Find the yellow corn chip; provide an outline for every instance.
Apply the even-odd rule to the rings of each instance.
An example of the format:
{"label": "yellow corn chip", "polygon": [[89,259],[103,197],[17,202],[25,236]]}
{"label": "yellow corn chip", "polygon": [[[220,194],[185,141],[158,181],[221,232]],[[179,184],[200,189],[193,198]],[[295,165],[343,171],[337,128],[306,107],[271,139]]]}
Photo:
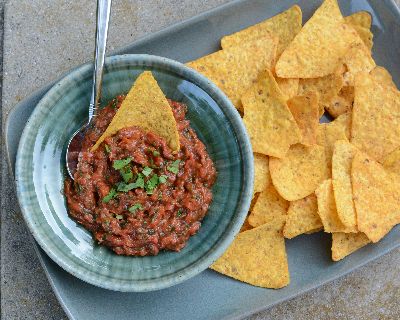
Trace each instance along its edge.
{"label": "yellow corn chip", "polygon": [[336,205],[339,218],[344,225],[348,227],[356,227],[356,213],[353,200],[351,180],[351,169],[352,161],[357,149],[347,141],[343,140],[340,140],[335,143],[334,148],[332,162],[332,181]]}
{"label": "yellow corn chip", "polygon": [[304,233],[313,232],[320,229],[322,227],[322,223],[320,218],[318,214],[318,208],[317,199],[314,193],[304,198],[296,201],[290,202],[289,208],[287,214],[286,223],[284,227],[283,232],[284,237],[290,239]]}
{"label": "yellow corn chip", "polygon": [[187,63],[188,66],[198,71],[216,84],[228,97],[239,110],[242,110],[240,99],[245,92],[257,79],[260,72],[272,68],[275,61],[276,50],[278,41],[276,37],[266,35],[262,38],[255,40],[246,42],[240,45],[221,50],[191,62]]}
{"label": "yellow corn chip", "polygon": [[323,231],[323,227],[319,227],[321,228],[318,228],[305,232],[305,234],[311,234],[316,233],[322,231]]}
{"label": "yellow corn chip", "polygon": [[343,75],[343,81],[346,86],[354,86],[355,77],[360,73],[364,72],[368,73],[377,66],[372,58],[370,53],[363,43],[359,43],[351,46],[342,59],[343,63],[346,67],[346,71]]}
{"label": "yellow corn chip", "polygon": [[321,6],[317,9],[312,17],[308,21],[282,54],[277,63],[275,69],[277,76],[284,78],[316,78],[325,76],[334,72],[340,64],[340,60],[353,43],[362,42],[356,31],[345,23],[336,0],[325,0]]}
{"label": "yellow corn chip", "polygon": [[296,122],[287,106],[286,101],[270,71],[267,70],[261,73],[257,81],[244,95],[242,99],[244,110],[244,115],[243,120],[250,138],[254,152],[277,157],[284,157],[290,145],[300,142],[301,138],[301,134]]}
{"label": "yellow corn chip", "polygon": [[271,181],[269,170],[269,160],[267,156],[260,154],[254,154],[254,193],[260,192],[264,190],[270,185]]}
{"label": "yellow corn chip", "polygon": [[306,79],[300,79],[299,84],[299,89],[298,94],[302,95],[308,92],[313,92],[317,94],[318,98],[318,102],[322,111],[328,106],[330,102],[339,92],[343,85],[343,77],[338,74],[334,73],[320,78]]}
{"label": "yellow corn chip", "polygon": [[335,142],[339,140],[348,140],[348,120],[349,116],[346,114],[339,117],[333,121],[329,123],[320,124],[317,130],[317,144],[325,147],[325,157],[327,165],[329,172],[332,167],[332,158],[334,146]]}
{"label": "yellow corn chip", "polygon": [[350,113],[352,109],[354,101],[354,86],[343,86],[339,92],[330,102],[326,109],[331,116],[335,118],[339,117],[341,115],[346,113]]}
{"label": "yellow corn chip", "polygon": [[307,95],[301,96],[297,96],[292,98],[287,101],[288,106],[297,124],[300,129],[302,136],[301,144],[310,146],[316,144],[316,139],[317,129],[319,122],[319,116],[318,99],[315,93],[308,93]]}
{"label": "yellow corn chip", "polygon": [[393,81],[392,77],[388,71],[384,68],[379,66],[376,66],[370,73],[370,75],[379,83],[384,86],[388,86],[393,88],[394,89],[398,89]]}
{"label": "yellow corn chip", "polygon": [[145,71],[138,77],[109,125],[105,131],[92,148],[92,151],[96,150],[99,145],[103,142],[105,138],[111,136],[121,129],[126,127],[137,126],[147,131],[153,132],[165,139],[170,148],[174,151],[179,151],[179,136],[175,119],[171,108],[167,100],[150,71]]}
{"label": "yellow corn chip", "polygon": [[368,244],[370,241],[367,236],[363,233],[344,233],[341,232],[337,233],[332,233],[332,261],[338,261],[342,259],[352,253],[364,246]]}
{"label": "yellow corn chip", "polygon": [[348,113],[346,113],[342,114],[336,118],[332,123],[331,121],[331,126],[338,126],[343,128],[347,139],[349,140],[351,135],[351,127],[352,113],[350,112]]}
{"label": "yellow corn chip", "polygon": [[346,23],[353,25],[356,25],[365,28],[370,29],[371,27],[372,22],[372,18],[369,12],[365,11],[360,11],[344,18]]}
{"label": "yellow corn chip", "polygon": [[367,74],[359,74],[356,79],[355,90],[355,98],[352,117],[351,142],[360,150],[364,151],[376,160],[380,160],[400,145],[400,92],[391,88],[381,86],[373,77]]}
{"label": "yellow corn chip", "polygon": [[247,217],[240,230],[240,233],[251,229],[254,228],[249,224],[248,220],[248,217]]}
{"label": "yellow corn chip", "polygon": [[317,145],[309,147],[300,144],[296,144],[290,148],[285,158],[281,159],[270,157],[270,172],[273,184],[280,195],[285,199],[289,201],[294,201],[304,198],[314,192],[315,190],[322,181],[328,178],[329,174],[326,163],[324,147]]}
{"label": "yellow corn chip", "polygon": [[279,56],[301,29],[302,25],[302,12],[300,6],[295,5],[287,10],[277,15],[262,22],[235,33],[231,35],[225,36],[221,39],[221,46],[224,50],[229,47],[241,45],[244,42],[257,39],[266,35],[273,35],[279,38],[279,42],[277,50],[277,56]]}
{"label": "yellow corn chip", "polygon": [[358,229],[366,234],[369,239],[373,242],[377,242],[382,238],[391,230],[394,225],[400,223],[400,175],[395,174],[385,170],[383,166],[375,161],[370,157],[358,151],[353,158],[351,175],[354,201],[357,214],[357,219]]}
{"label": "yellow corn chip", "polygon": [[400,147],[399,147],[392,152],[385,156],[383,160],[383,164],[385,168],[385,169],[398,174],[400,175]]}
{"label": "yellow corn chip", "polygon": [[248,222],[252,227],[256,227],[266,223],[273,219],[277,216],[286,215],[289,203],[278,194],[275,189],[271,184],[266,190],[260,193],[250,214],[248,218]]}
{"label": "yellow corn chip", "polygon": [[281,91],[285,97],[286,101],[287,100],[297,95],[298,91],[299,83],[299,79],[295,79],[283,78],[275,77],[276,81]]}
{"label": "yellow corn chip", "polygon": [[321,219],[322,223],[324,227],[324,231],[328,233],[339,232],[346,232],[344,233],[353,232],[357,232],[357,229],[353,227],[348,227],[344,226],[339,218],[337,211],[333,191],[332,182],[331,178],[321,183],[315,192],[317,197],[318,207],[318,213]]}
{"label": "yellow corn chip", "polygon": [[355,30],[356,31],[363,42],[368,49],[370,52],[373,46],[373,36],[372,32],[368,29],[357,25],[351,25]]}
{"label": "yellow corn chip", "polygon": [[233,278],[256,286],[276,289],[281,288],[289,284],[289,274],[287,258],[285,247],[285,242],[281,231],[285,220],[283,215],[261,226],[238,234],[235,239],[227,250],[210,268],[218,272]]}

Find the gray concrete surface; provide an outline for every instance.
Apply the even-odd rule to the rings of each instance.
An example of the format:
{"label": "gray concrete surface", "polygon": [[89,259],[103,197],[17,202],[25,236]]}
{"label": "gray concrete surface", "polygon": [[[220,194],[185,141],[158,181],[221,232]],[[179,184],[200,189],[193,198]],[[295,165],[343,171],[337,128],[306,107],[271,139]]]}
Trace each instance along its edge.
{"label": "gray concrete surface", "polygon": [[[9,0],[6,5],[4,31],[4,75],[2,104],[3,124],[5,115],[12,106],[35,90],[69,69],[91,58],[93,46],[94,16],[95,12],[94,1],[40,0]],[[389,254],[342,278],[292,300],[250,317],[251,320],[276,319],[400,319],[400,250],[395,250]],[[16,204],[16,199],[8,173],[3,153],[1,175],[1,305],[2,319],[67,319],[59,305],[41,268],[34,252],[23,220]],[[114,0],[112,23],[109,40],[109,49],[120,47],[144,35],[160,29],[176,21],[187,18],[229,1],[225,0],[194,1],[188,0],[148,0]]]}

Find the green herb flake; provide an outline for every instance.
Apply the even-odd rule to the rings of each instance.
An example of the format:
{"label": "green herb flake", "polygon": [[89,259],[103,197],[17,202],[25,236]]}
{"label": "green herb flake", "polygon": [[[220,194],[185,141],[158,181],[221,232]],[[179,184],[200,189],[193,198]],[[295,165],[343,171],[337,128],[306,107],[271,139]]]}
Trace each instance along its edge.
{"label": "green herb flake", "polygon": [[138,204],[135,204],[128,209],[130,213],[134,213],[138,210],[142,210],[143,208],[141,204],[140,203],[136,203]]}
{"label": "green herb flake", "polygon": [[145,189],[146,189],[147,194],[152,194],[153,192],[153,191],[159,183],[159,177],[157,175],[153,175],[146,183]]}
{"label": "green herb flake", "polygon": [[127,157],[129,158],[118,160],[114,160],[113,163],[113,168],[117,170],[119,170],[126,166],[127,165],[132,161],[132,159],[131,157]]}
{"label": "green herb flake", "polygon": [[110,153],[111,149],[110,148],[107,144],[104,144],[104,146],[106,153]]}
{"label": "green herb flake", "polygon": [[163,175],[159,176],[159,183],[162,183],[163,184],[167,182],[168,177],[166,175]]}
{"label": "green herb flake", "polygon": [[130,167],[125,167],[121,169],[120,168],[120,173],[125,183],[127,183],[132,179],[133,175],[133,173]]}
{"label": "green herb flake", "polygon": [[153,151],[153,156],[157,157],[160,156],[160,152],[156,150]]}
{"label": "green herb flake", "polygon": [[116,215],[116,219],[121,220],[123,219],[123,216],[121,215]]}
{"label": "green herb flake", "polygon": [[175,174],[177,174],[179,170],[179,163],[182,161],[178,159],[179,160],[176,160],[171,164],[167,167],[167,170]]}
{"label": "green herb flake", "polygon": [[149,167],[147,167],[147,166],[143,168],[142,173],[143,175],[147,177],[152,173],[153,169]]}
{"label": "green herb flake", "polygon": [[183,209],[180,208],[177,212],[176,216],[179,217],[181,217],[183,212]]}
{"label": "green herb flake", "polygon": [[102,200],[103,203],[107,203],[117,195],[117,193],[115,189],[113,187],[109,192]]}

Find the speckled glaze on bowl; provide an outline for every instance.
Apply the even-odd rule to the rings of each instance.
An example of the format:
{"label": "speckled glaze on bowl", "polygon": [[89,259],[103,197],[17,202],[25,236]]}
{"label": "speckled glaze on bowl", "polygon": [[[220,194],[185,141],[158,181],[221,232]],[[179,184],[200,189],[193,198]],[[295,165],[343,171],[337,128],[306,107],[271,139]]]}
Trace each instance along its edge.
{"label": "speckled glaze on bowl", "polygon": [[74,131],[85,121],[90,96],[92,65],[85,65],[71,73],[53,87],[38,104],[24,129],[19,145],[16,164],[16,183],[19,202],[24,217],[35,239],[51,258],[63,268],[80,279],[101,287],[121,291],[148,291],[168,287],[181,282],[203,271],[225,251],[244,221],[251,200],[253,181],[253,161],[250,143],[239,115],[225,95],[208,80],[194,71],[177,62],[161,57],[146,55],[123,55],[107,58],[103,86],[103,105],[117,95],[127,92],[139,74],[145,70],[151,70],[167,98],[186,103],[191,124],[206,147],[216,166],[218,177],[213,189],[214,199],[198,233],[189,240],[187,246],[180,252],[163,252],[153,257],[132,257],[118,256],[106,248],[95,244],[90,233],[69,218],[62,190],[65,173],[65,152],[67,141]]}

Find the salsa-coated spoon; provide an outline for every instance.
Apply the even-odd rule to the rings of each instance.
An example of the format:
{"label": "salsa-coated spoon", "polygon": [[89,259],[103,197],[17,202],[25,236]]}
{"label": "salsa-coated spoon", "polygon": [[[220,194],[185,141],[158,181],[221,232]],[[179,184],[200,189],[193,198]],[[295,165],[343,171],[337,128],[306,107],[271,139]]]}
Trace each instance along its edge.
{"label": "salsa-coated spoon", "polygon": [[69,176],[73,179],[77,168],[79,154],[81,150],[83,140],[88,129],[92,123],[97,112],[98,106],[101,96],[102,81],[106,47],[108,28],[111,6],[111,0],[97,0],[96,29],[95,47],[94,56],[94,67],[93,76],[92,93],[89,106],[88,122],[74,133],[69,141],[66,152],[66,165]]}

